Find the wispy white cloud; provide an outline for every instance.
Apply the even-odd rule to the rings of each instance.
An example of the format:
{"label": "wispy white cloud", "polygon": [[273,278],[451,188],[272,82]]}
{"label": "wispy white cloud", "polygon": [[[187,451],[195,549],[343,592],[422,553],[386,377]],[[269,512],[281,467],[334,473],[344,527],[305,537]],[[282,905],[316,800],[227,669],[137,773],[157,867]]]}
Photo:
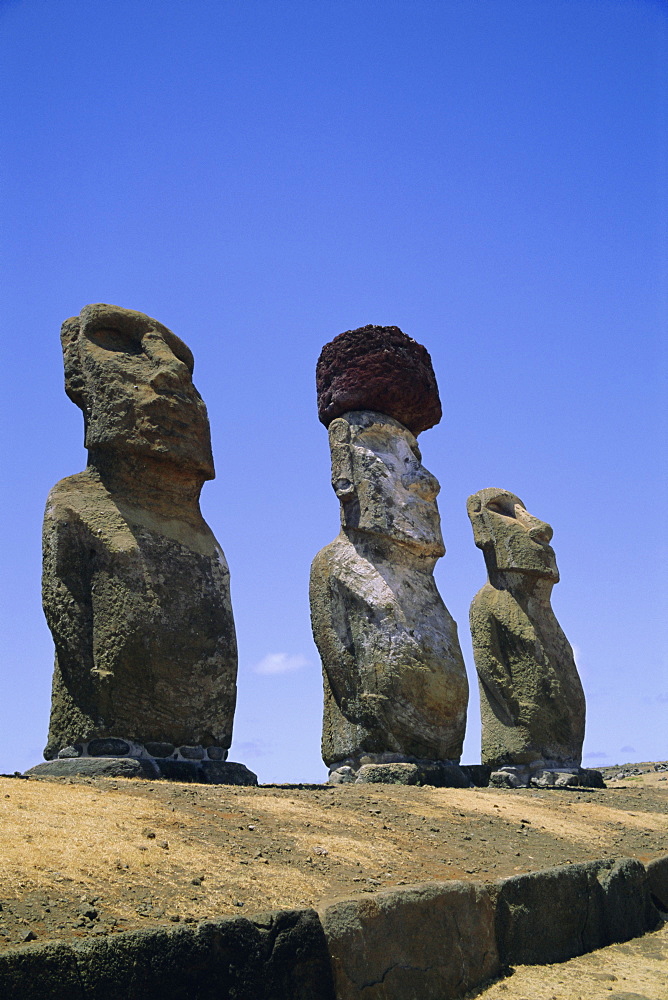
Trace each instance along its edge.
{"label": "wispy white cloud", "polygon": [[267,655],[253,667],[253,671],[258,674],[265,675],[276,675],[295,671],[307,665],[308,661],[305,657],[299,654],[295,655],[291,655],[286,653],[272,653]]}
{"label": "wispy white cloud", "polygon": [[262,757],[267,756],[274,750],[273,746],[264,740],[259,739],[257,740],[252,740],[235,744],[234,752],[240,754],[251,754],[257,757]]}

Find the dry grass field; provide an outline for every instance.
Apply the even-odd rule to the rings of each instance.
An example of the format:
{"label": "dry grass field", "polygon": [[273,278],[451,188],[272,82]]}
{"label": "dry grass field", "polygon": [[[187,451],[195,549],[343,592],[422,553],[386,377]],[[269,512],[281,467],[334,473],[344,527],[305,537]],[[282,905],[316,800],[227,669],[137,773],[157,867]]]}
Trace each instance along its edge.
{"label": "dry grass field", "polygon": [[373,891],[377,888],[445,878],[488,880],[558,864],[611,856],[631,856],[645,862],[668,852],[668,782],[661,773],[650,773],[597,790],[460,790],[378,785],[241,788],[116,779],[0,779],[0,947],[56,938],[81,938],[135,928],[280,908],[315,906],[324,898]]}
{"label": "dry grass field", "polygon": [[668,923],[658,930],[623,944],[618,944],[554,965],[517,967],[509,977],[498,981],[486,989],[471,995],[482,1000],[668,1000]]}

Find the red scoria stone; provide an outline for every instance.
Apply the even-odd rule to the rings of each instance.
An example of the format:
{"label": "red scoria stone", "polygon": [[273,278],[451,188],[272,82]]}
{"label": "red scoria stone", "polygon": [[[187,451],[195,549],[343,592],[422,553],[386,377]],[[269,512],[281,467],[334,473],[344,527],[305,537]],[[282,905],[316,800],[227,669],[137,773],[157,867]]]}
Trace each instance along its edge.
{"label": "red scoria stone", "polygon": [[416,435],[438,423],[442,415],[440,399],[430,356],[425,348],[396,327],[367,326],[341,333],[322,348],[316,369],[316,381],[319,419],[327,427],[338,415],[355,410],[372,410],[392,416]]}

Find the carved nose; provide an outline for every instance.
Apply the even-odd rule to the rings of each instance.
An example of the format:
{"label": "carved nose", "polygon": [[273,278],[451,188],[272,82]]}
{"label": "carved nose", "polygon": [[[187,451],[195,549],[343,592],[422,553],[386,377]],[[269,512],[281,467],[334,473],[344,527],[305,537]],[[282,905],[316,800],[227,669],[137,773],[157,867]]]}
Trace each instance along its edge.
{"label": "carved nose", "polygon": [[430,473],[423,469],[418,472],[402,475],[402,483],[406,489],[414,493],[422,499],[429,501],[434,500],[437,496],[440,490],[440,485],[435,477]]}
{"label": "carved nose", "polygon": [[550,542],[553,536],[553,529],[549,524],[539,521],[536,519],[532,519],[535,523],[529,530],[529,535],[534,540],[546,544]]}
{"label": "carved nose", "polygon": [[182,390],[189,380],[189,373],[185,365],[179,365],[184,370],[180,372],[176,366],[171,366],[161,365],[159,369],[150,377],[149,382],[153,389],[157,391],[171,390],[175,391]]}
{"label": "carved nose", "polygon": [[159,337],[145,338],[144,345],[145,349],[152,361],[158,366],[149,379],[150,384],[155,391],[175,391],[184,389],[190,382],[190,373],[186,365],[176,357],[165,342]]}
{"label": "carved nose", "polygon": [[515,504],[515,513],[518,520],[523,526],[531,538],[537,542],[545,544],[549,543],[553,535],[553,529],[549,524],[540,520],[532,515],[524,508],[519,504]]}

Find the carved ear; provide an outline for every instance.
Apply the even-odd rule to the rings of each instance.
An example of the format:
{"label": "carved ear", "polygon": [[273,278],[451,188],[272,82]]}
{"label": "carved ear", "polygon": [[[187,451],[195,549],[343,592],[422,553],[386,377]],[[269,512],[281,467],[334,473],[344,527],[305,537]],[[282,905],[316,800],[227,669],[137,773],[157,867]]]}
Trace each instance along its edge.
{"label": "carved ear", "polygon": [[86,413],[87,401],[85,391],[85,384],[79,350],[80,318],[76,316],[68,319],[62,324],[60,336],[63,353],[65,377],[65,391],[70,399]]}
{"label": "carved ear", "polygon": [[344,418],[336,418],[329,426],[329,435],[331,454],[332,471],[331,476],[332,487],[340,501],[346,502],[356,497],[356,490],[353,478],[352,450],[350,442],[350,426]]}
{"label": "carved ear", "polygon": [[469,497],[467,501],[467,512],[472,525],[475,545],[481,549],[489,548],[493,543],[493,538],[487,526],[483,510],[483,506],[481,496],[477,493]]}

